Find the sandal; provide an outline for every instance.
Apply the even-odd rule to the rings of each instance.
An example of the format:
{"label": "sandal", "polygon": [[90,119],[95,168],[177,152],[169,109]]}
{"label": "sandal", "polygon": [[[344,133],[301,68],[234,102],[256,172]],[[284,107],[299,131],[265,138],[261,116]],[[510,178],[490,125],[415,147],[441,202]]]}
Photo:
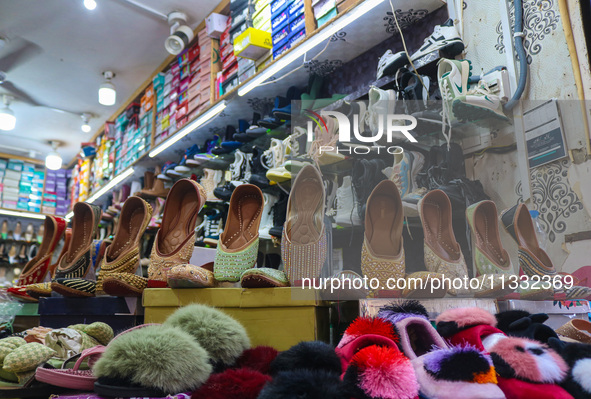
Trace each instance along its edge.
{"label": "sandal", "polygon": [[[84,361],[88,359],[88,364],[90,368],[102,354],[105,350],[105,346],[97,346],[86,350],[71,357],[64,362],[61,369],[56,369],[48,363],[46,363],[37,369],[35,375],[35,380],[60,387],[84,391],[92,391],[94,388],[94,384],[97,379],[93,374],[92,370],[80,370],[80,367]],[[77,360],[72,369],[66,368],[66,365],[75,359]]]}

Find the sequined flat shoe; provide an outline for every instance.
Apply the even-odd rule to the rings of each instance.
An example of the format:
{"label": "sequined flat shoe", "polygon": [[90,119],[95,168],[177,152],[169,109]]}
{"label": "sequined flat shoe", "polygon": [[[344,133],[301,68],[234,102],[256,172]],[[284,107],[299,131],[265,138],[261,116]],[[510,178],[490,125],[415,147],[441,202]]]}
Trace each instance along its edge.
{"label": "sequined flat shoe", "polygon": [[313,165],[306,165],[299,172],[292,186],[288,201],[286,221],[284,225],[281,244],[281,252],[286,274],[292,286],[299,286],[304,278],[314,279],[320,277],[321,271],[327,256],[327,240],[324,221],[325,207],[325,191],[321,174]]}
{"label": "sequined flat shoe", "polygon": [[[140,240],[151,218],[152,212],[151,206],[145,201],[139,197],[133,195],[127,199],[123,205],[118,223],[117,232],[111,244],[106,248],[104,256],[100,264],[100,270],[97,277],[96,295],[116,295],[109,290],[110,286],[115,285],[115,290],[118,296],[122,293],[121,285],[126,284],[129,279],[123,280],[119,283],[113,278],[115,272],[117,277],[127,274],[134,275],[139,266],[140,258]],[[126,295],[121,296],[137,296],[138,293],[135,287]],[[139,286],[147,287],[147,280],[144,284],[140,283]],[[135,277],[142,279],[139,275]]]}
{"label": "sequined flat shoe", "polygon": [[170,269],[168,273],[168,285],[172,288],[208,288],[215,287],[217,284],[213,273],[214,267],[214,262],[209,262],[209,263],[199,266],[189,264],[179,265]]}
{"label": "sequined flat shoe", "polygon": [[16,287],[8,288],[8,293],[12,296],[20,300],[28,302],[35,302],[36,298],[31,298],[26,292],[26,286],[32,284],[40,283],[44,281],[46,277],[50,272],[50,263],[55,249],[62,237],[66,228],[66,221],[58,217],[47,215],[44,224],[44,233],[42,241],[36,256],[29,261],[25,266],[20,276]]}
{"label": "sequined flat shoe", "polygon": [[214,276],[217,281],[226,282],[238,282],[243,272],[255,266],[259,243],[259,230],[264,202],[263,194],[257,186],[249,184],[244,184],[237,187],[232,194],[226,225],[219,239],[214,262]]}
{"label": "sequined flat shoe", "polygon": [[176,182],[170,190],[166,200],[162,218],[161,226],[155,237],[150,258],[150,264],[148,268],[148,288],[167,288],[167,273],[173,266],[189,263],[192,255],[195,242],[195,229],[198,219],[198,215],[206,200],[206,193],[202,186],[190,179],[181,179]]}
{"label": "sequined flat shoe", "polygon": [[[451,203],[448,196],[442,190],[432,190],[425,195],[418,203],[419,216],[423,227],[424,237],[424,260],[426,269],[431,272],[440,273],[451,279],[458,278],[462,279],[468,275],[467,270],[467,266],[459,244],[456,240],[452,226],[452,210]],[[458,294],[466,294],[469,290],[464,289],[458,290]]]}
{"label": "sequined flat shoe", "polygon": [[405,276],[405,258],[402,235],[403,225],[403,218],[402,203],[399,191],[395,183],[389,180],[384,180],[375,187],[367,201],[365,217],[365,230],[361,261],[361,270],[368,279],[377,279],[384,288],[388,279],[396,280]]}
{"label": "sequined flat shoe", "polygon": [[[65,296],[77,296],[77,289],[81,287],[80,296],[92,296],[95,294],[87,291],[87,285],[93,285],[96,279],[93,260],[93,240],[101,217],[102,211],[100,207],[83,202],[79,202],[74,205],[73,210],[74,215],[72,221],[72,237],[67,252],[60,258],[52,285],[52,290]],[[77,288],[72,287],[69,283],[73,279],[83,279],[93,284],[84,283],[84,288],[79,283],[75,284]]]}

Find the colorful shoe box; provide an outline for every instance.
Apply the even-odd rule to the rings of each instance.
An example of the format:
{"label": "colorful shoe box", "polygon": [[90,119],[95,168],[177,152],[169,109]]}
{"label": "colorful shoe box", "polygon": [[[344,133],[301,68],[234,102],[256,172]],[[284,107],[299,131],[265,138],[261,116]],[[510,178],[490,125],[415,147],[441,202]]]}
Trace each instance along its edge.
{"label": "colorful shoe box", "polygon": [[272,37],[273,47],[276,48],[282,47],[285,43],[285,39],[289,36],[290,31],[290,27],[287,19],[284,24],[278,29],[272,31]]}
{"label": "colorful shoe box", "polygon": [[241,57],[256,60],[265,55],[268,50],[272,48],[272,39],[270,33],[252,28],[248,28],[245,32],[240,35],[234,42],[234,53],[237,57]]}
{"label": "colorful shoe box", "polygon": [[323,16],[321,18],[317,19],[317,24],[319,28],[337,16],[338,12],[337,13],[337,8],[334,8],[331,10]]}
{"label": "colorful shoe box", "polygon": [[216,13],[211,13],[206,19],[206,31],[208,36],[213,38],[218,39],[225,29],[229,17],[227,16]]}
{"label": "colorful shoe box", "polygon": [[271,13],[271,7],[269,3],[263,8],[256,12],[253,18],[253,28],[265,31],[270,31]]}
{"label": "colorful shoe box", "polygon": [[255,12],[258,11],[259,11],[272,3],[272,1],[270,0],[256,0],[255,3]]}
{"label": "colorful shoe box", "polygon": [[23,168],[23,162],[18,160],[9,160],[6,169],[18,172],[22,172]]}
{"label": "colorful shoe box", "polygon": [[238,80],[238,84],[240,84],[244,82],[256,74],[256,69],[253,64],[253,66],[249,68],[241,73],[239,70]]}

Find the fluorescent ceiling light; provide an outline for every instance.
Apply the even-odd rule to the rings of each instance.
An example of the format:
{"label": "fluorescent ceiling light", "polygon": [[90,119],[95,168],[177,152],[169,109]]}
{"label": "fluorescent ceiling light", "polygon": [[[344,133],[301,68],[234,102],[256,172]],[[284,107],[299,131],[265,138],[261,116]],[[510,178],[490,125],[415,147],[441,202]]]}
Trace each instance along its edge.
{"label": "fluorescent ceiling light", "polygon": [[193,131],[197,128],[203,125],[212,119],[223,111],[226,107],[226,101],[224,100],[215,105],[194,121],[184,127],[175,134],[153,150],[148,154],[151,159]]}
{"label": "fluorescent ceiling light", "polygon": [[0,214],[10,216],[21,217],[35,219],[45,219],[46,217],[45,215],[26,212],[8,210],[4,209],[0,209]]}
{"label": "fluorescent ceiling light", "polygon": [[333,36],[333,35],[383,2],[385,0],[366,0],[354,9],[324,28],[318,33],[302,42],[299,46],[282,57],[275,63],[238,90],[238,95],[243,96],[276,74],[296,60],[301,57],[321,43]]}
{"label": "fluorescent ceiling light", "polygon": [[85,7],[89,10],[93,10],[96,8],[97,4],[95,0],[84,0],[83,3]]}
{"label": "fluorescent ceiling light", "polygon": [[99,98],[99,103],[106,106],[110,106],[115,104],[116,100],[116,91],[115,86],[111,83],[111,79],[116,75],[110,71],[105,71],[103,74],[106,80],[99,88],[98,94]]}
{"label": "fluorescent ceiling light", "polygon": [[88,199],[84,202],[91,203],[95,201],[103,195],[108,192],[118,184],[125,180],[127,178],[134,173],[134,168],[130,167],[117,176],[111,180]]}

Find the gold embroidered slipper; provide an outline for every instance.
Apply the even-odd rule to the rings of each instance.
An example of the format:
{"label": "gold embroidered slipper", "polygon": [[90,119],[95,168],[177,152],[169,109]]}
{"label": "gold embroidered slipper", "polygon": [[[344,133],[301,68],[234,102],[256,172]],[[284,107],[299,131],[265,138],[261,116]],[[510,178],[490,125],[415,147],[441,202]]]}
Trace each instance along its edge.
{"label": "gold embroidered slipper", "polygon": [[262,192],[257,186],[250,184],[239,185],[233,192],[230,201],[228,216],[224,230],[220,237],[216,252],[214,263],[214,276],[217,281],[230,282],[239,282],[243,272],[255,266],[257,258],[259,242],[259,230],[264,200]]}
{"label": "gold embroidered slipper", "polygon": [[170,269],[168,273],[168,285],[172,288],[208,288],[215,287],[217,284],[213,273],[214,267],[214,262],[210,262],[200,266],[188,264],[179,265]]}
{"label": "gold embroidered slipper", "polygon": [[148,279],[133,273],[120,272],[115,272],[106,274],[102,281],[102,289],[107,295],[121,297],[141,297],[145,288],[148,286]]}
{"label": "gold embroidered slipper", "polygon": [[242,288],[264,288],[285,287],[289,287],[289,282],[284,272],[282,271],[270,268],[252,268],[245,271],[242,275],[240,281]]}

